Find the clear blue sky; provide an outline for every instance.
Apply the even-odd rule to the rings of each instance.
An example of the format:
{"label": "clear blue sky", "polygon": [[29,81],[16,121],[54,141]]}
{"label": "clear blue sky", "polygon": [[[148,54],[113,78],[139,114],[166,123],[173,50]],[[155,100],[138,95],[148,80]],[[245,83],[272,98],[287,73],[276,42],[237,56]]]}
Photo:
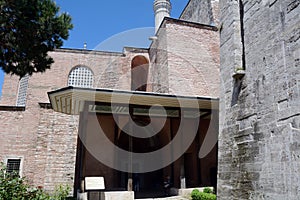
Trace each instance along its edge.
{"label": "clear blue sky", "polygon": [[[64,48],[83,48],[83,45],[86,41],[88,49],[93,49],[100,44],[101,48],[105,48],[102,50],[113,50],[120,51],[120,48],[114,47],[111,49],[107,49],[107,44],[102,41],[109,41],[107,42],[111,47],[110,38],[120,38],[125,35],[128,41],[118,40],[119,47],[126,46],[148,47],[149,41],[147,38],[149,34],[151,35],[152,29],[144,27],[154,27],[153,0],[75,0],[56,0],[62,11],[67,12],[72,16],[74,27],[70,34],[70,36],[68,40],[64,42]],[[172,4],[172,8],[171,17],[178,18],[188,1],[189,0],[171,0]],[[2,93],[3,73],[0,69],[0,97]],[[145,37],[141,41],[137,40],[137,35]],[[131,41],[129,35],[136,40]]]}

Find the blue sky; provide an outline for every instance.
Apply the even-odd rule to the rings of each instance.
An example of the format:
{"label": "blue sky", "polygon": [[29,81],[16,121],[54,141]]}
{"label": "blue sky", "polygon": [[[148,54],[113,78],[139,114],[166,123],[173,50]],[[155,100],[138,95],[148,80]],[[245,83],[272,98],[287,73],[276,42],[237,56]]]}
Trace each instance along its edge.
{"label": "blue sky", "polygon": [[[148,47],[149,41],[147,36],[152,35],[154,24],[153,0],[74,0],[56,0],[62,11],[67,12],[72,16],[72,22],[75,26],[71,32],[68,40],[64,42],[64,48],[82,48],[86,41],[88,49],[94,49],[114,51],[120,51],[122,46],[129,46]],[[171,0],[172,4],[172,8],[171,17],[178,18],[188,1],[189,0]],[[0,69],[0,97],[2,93],[2,87],[4,74]]]}

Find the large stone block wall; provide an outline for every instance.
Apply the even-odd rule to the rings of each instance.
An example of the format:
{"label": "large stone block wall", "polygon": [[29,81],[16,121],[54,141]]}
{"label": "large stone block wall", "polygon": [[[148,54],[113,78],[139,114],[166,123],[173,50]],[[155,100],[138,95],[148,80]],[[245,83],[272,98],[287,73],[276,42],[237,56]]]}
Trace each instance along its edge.
{"label": "large stone block wall", "polygon": [[188,4],[182,13],[180,17],[181,20],[185,20],[187,21],[194,22],[207,25],[217,25],[219,22],[219,0],[190,0]]}
{"label": "large stone block wall", "polygon": [[[258,1],[242,0],[238,1],[220,0],[221,20],[220,30],[221,34],[221,55],[220,59],[221,67],[220,124],[218,162],[218,199],[279,199],[299,199],[300,171],[300,93],[299,87],[300,73],[300,20],[299,16],[300,10],[300,0],[272,0]],[[231,77],[237,70],[245,68],[245,76],[238,78]]]}

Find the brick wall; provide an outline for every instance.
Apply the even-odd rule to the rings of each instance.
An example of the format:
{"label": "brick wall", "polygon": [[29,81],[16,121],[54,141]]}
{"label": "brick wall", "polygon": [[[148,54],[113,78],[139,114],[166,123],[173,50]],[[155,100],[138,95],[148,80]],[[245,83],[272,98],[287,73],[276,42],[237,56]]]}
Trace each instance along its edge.
{"label": "brick wall", "polygon": [[76,151],[78,128],[78,116],[70,116],[63,114],[54,112],[52,109],[45,109],[41,108],[38,127],[34,142],[36,145],[34,154],[35,160],[34,179],[34,185],[42,185],[49,190],[53,190],[58,183],[68,184],[73,187],[74,175],[75,171]]}
{"label": "brick wall", "polygon": [[168,38],[167,42],[168,60],[168,65],[169,93],[173,94],[206,96],[217,97],[219,96],[218,87],[219,89],[219,35],[215,28],[208,26],[204,26],[197,24],[187,23],[179,21],[173,21],[171,20],[167,22],[166,28]]}
{"label": "brick wall", "polygon": [[179,95],[192,95],[218,97],[219,95],[218,89],[219,87],[219,36],[216,27],[202,25],[169,18],[165,18],[161,28],[158,32],[157,39],[153,43],[150,48],[151,67],[150,70],[154,86],[152,91]]}
{"label": "brick wall", "polygon": [[168,69],[168,62],[167,55],[168,57],[167,46],[167,40],[166,29],[164,24],[162,24],[156,35],[157,37],[150,46],[149,53],[151,65],[149,70],[150,74],[149,74],[151,82],[153,92],[165,93],[169,93]]}
{"label": "brick wall", "polygon": [[[79,120],[78,116],[70,116],[55,112],[51,109],[41,107],[38,103],[49,103],[47,92],[55,90],[60,88],[67,87],[68,75],[73,67],[80,65],[88,67],[94,72],[94,87],[129,90],[131,86],[130,78],[131,60],[137,55],[144,55],[148,60],[148,51],[143,49],[126,48],[123,53],[115,53],[65,49],[60,49],[49,54],[55,61],[51,68],[44,73],[32,75],[29,79],[27,93],[26,111],[0,111],[0,161],[4,161],[7,156],[23,157],[23,176],[27,177],[31,184],[44,187],[47,190],[52,191],[57,184],[68,184],[73,187],[74,182],[76,151],[78,128]],[[1,106],[15,106],[17,97],[19,78],[14,76],[6,75],[3,86]]]}
{"label": "brick wall", "polygon": [[[276,0],[256,1],[242,0],[238,1],[220,0],[221,16],[221,78],[219,156],[218,199],[299,199],[300,169],[299,126],[300,120],[300,96],[299,83],[300,75],[299,71],[300,47],[300,20],[299,15],[300,11],[299,0],[288,0],[280,1]],[[232,78],[232,74],[236,72],[238,68],[245,68],[245,74],[243,78]]]}
{"label": "brick wall", "polygon": [[2,88],[2,95],[0,100],[0,104],[3,105],[16,105],[17,100],[17,96],[19,83],[19,77],[6,75],[4,77]]}
{"label": "brick wall", "polygon": [[[42,186],[47,190],[52,190],[56,184],[65,183],[72,185],[74,180],[75,162],[78,127],[78,116],[68,116],[43,107],[38,103],[49,103],[47,92],[67,87],[68,75],[73,68],[79,65],[86,66],[94,72],[94,88],[107,88],[125,90],[131,90],[131,61],[135,56],[140,55],[150,60],[149,73],[147,91],[185,95],[218,96],[218,76],[219,70],[218,65],[219,61],[218,52],[218,33],[213,27],[208,28],[198,24],[185,22],[178,20],[167,19],[158,32],[157,37],[149,49],[125,48],[123,53],[98,52],[85,50],[59,49],[49,54],[55,61],[51,68],[44,73],[32,75],[29,79],[27,91],[26,111],[0,111],[0,159],[4,160],[6,156],[20,156],[24,157],[23,174],[36,186]],[[6,75],[4,81],[0,106],[11,106],[16,104],[19,81],[18,77]]]}

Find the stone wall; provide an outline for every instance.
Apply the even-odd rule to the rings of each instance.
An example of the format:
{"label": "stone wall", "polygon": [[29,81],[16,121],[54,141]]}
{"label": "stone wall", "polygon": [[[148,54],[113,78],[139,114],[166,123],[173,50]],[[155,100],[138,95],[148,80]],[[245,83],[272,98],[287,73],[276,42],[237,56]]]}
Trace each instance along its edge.
{"label": "stone wall", "polygon": [[219,0],[190,0],[188,4],[182,13],[180,17],[181,20],[185,20],[187,21],[194,22],[207,25],[217,25],[219,21]]}
{"label": "stone wall", "polygon": [[[219,164],[218,171],[218,199],[298,199],[300,191],[299,187],[300,181],[300,136],[300,94],[299,85],[300,75],[299,70],[300,50],[300,20],[299,16],[300,10],[300,0],[271,0],[259,1],[241,0],[237,1],[225,0],[220,0],[221,20],[220,30],[221,34],[221,56],[220,60],[221,66],[220,127],[218,160]],[[238,72],[245,69],[245,76]],[[235,73],[235,78],[231,77]]]}

